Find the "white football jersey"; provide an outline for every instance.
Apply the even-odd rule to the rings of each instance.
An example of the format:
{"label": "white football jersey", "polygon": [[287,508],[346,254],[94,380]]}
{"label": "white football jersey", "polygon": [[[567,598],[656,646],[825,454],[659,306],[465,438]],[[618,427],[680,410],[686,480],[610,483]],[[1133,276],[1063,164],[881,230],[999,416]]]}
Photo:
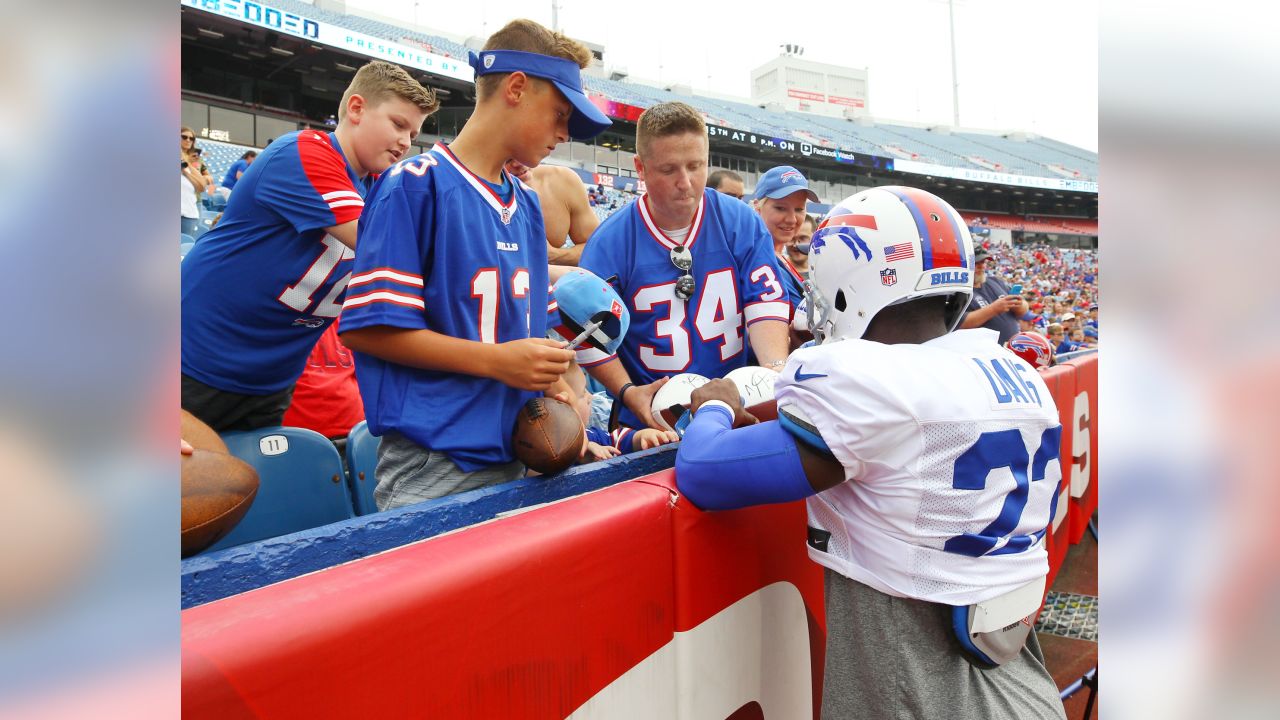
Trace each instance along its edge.
{"label": "white football jersey", "polygon": [[856,339],[802,349],[792,354],[776,385],[777,406],[811,422],[846,470],[846,481],[807,500],[809,524],[831,533],[827,553],[810,548],[810,556],[819,563],[887,594],[961,606],[993,598],[1048,573],[1044,536],[1062,475],[1058,460],[1061,431],[1057,409],[1036,369],[997,344],[994,330],[976,329],[955,332],[922,344],[888,345]]}

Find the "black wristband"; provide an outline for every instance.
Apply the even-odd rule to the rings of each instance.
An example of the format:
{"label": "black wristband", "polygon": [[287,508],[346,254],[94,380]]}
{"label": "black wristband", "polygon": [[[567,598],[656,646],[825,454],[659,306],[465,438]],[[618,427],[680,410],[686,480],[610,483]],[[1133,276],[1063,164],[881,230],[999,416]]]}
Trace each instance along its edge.
{"label": "black wristband", "polygon": [[618,400],[619,404],[625,405],[624,399],[626,391],[634,387],[634,383],[630,382],[626,382],[620,389],[618,396]]}

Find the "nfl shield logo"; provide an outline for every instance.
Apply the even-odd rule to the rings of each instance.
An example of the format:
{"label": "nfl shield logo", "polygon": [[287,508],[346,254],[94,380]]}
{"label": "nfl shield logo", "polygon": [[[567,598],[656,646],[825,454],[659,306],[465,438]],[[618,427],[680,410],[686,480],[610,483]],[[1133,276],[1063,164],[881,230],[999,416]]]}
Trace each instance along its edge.
{"label": "nfl shield logo", "polygon": [[881,281],[884,286],[892,286],[896,284],[897,280],[897,276],[896,269],[888,268],[881,271],[880,272]]}
{"label": "nfl shield logo", "polygon": [[508,225],[511,221],[511,212],[509,208],[503,208],[501,211],[501,219],[504,225]]}

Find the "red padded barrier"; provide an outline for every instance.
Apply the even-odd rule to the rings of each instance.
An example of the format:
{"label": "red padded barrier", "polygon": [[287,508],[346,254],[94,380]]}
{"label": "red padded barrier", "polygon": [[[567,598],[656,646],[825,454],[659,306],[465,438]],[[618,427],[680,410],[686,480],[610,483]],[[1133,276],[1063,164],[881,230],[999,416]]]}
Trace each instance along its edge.
{"label": "red padded barrier", "polygon": [[1046,535],[1046,545],[1049,556],[1049,571],[1046,583],[1046,589],[1052,586],[1055,577],[1065,560],[1070,543],[1069,499],[1070,475],[1072,464],[1072,435],[1070,428],[1075,392],[1075,367],[1067,365],[1058,365],[1041,373],[1058,410],[1062,431],[1060,447],[1060,464],[1062,476],[1055,505],[1055,512]]}
{"label": "red padded barrier", "polygon": [[1071,506],[1069,515],[1071,543],[1080,542],[1098,505],[1098,447],[1099,443],[1098,420],[1098,353],[1093,353],[1066,361],[1062,364],[1074,367],[1076,375],[1072,422],[1069,426],[1064,422],[1064,436],[1069,430],[1073,436],[1072,448],[1074,465],[1070,481]]}
{"label": "red padded barrier", "polygon": [[183,715],[190,718],[281,717],[562,718],[671,639],[673,630],[670,491],[643,483],[629,482],[614,487],[183,611]]}
{"label": "red padded barrier", "polygon": [[803,502],[705,515],[677,498],[671,470],[186,610],[183,617],[183,715],[191,718],[396,717],[501,718],[638,717],[694,718],[727,717],[754,707],[770,718],[816,718],[820,698],[824,633],[821,571],[806,557]]}

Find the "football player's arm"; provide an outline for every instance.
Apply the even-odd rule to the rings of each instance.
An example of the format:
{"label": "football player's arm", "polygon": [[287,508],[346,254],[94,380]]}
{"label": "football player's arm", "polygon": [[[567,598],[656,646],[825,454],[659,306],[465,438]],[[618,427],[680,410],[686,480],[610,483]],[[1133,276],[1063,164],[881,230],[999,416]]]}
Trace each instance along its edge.
{"label": "football player's arm", "polygon": [[737,387],[730,381],[717,379],[695,389],[692,396],[691,410],[696,414],[686,431],[676,457],[676,482],[678,491],[702,510],[722,510],[803,499],[835,486],[846,479],[843,466],[822,447],[820,439],[816,439],[813,446],[798,439],[777,421],[764,422],[733,430],[734,423],[749,422],[751,417],[742,409]]}
{"label": "football player's arm", "polygon": [[574,353],[562,347],[562,343],[543,338],[526,338],[493,344],[457,338],[421,328],[413,329],[383,325],[371,325],[342,331],[341,341],[350,349],[405,366],[491,378],[511,387],[533,391],[545,391],[551,388],[567,370]]}

